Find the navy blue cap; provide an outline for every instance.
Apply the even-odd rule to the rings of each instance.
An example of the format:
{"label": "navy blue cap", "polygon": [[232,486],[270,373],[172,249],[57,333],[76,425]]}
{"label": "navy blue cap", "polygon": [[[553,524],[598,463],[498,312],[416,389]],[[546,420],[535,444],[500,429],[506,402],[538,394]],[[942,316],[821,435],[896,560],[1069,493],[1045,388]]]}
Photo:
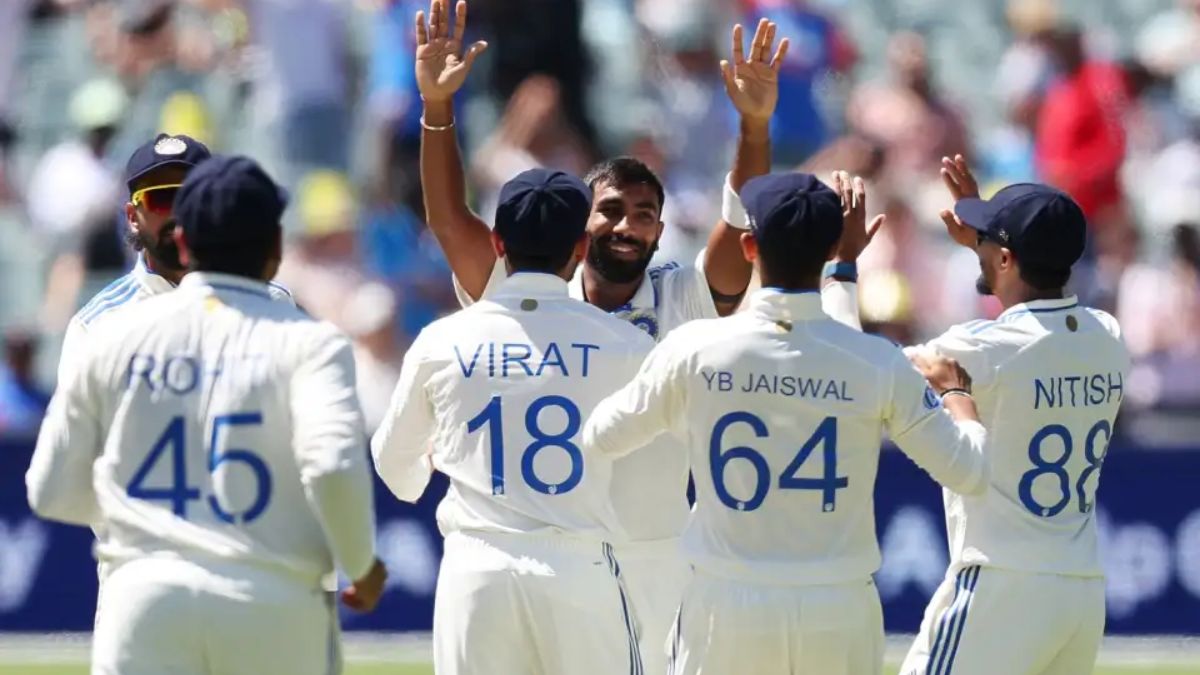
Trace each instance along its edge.
{"label": "navy blue cap", "polygon": [[286,194],[253,159],[241,156],[216,156],[200,165],[188,175],[176,196],[174,204],[174,216],[191,246],[231,245],[271,235],[281,227],[280,220],[287,203]]}
{"label": "navy blue cap", "polygon": [[131,191],[136,180],[151,171],[160,167],[170,165],[178,165],[190,168],[198,165],[212,156],[208,148],[202,143],[185,135],[169,135],[161,132],[155,139],[140,146],[131,156],[127,163],[125,174],[125,180]]}
{"label": "navy blue cap", "polygon": [[958,201],[955,206],[955,213],[963,223],[982,233],[985,237],[1011,250],[1021,265],[1052,272],[1067,271],[1084,253],[1087,230],[1086,218],[1077,203],[1067,194],[1045,185],[1028,183],[1006,186],[989,200],[970,198]]}
{"label": "navy blue cap", "polygon": [[811,174],[801,173],[780,173],[757,177],[745,183],[739,195],[749,217],[750,228],[758,241],[780,236],[806,240],[816,245],[833,244],[841,235],[844,219],[839,195]]}
{"label": "navy blue cap", "polygon": [[581,180],[564,172],[545,169],[531,169],[520,174],[501,187],[495,221],[495,230],[507,249],[526,255],[554,256],[562,253],[578,242],[585,232],[591,209],[592,192]]}

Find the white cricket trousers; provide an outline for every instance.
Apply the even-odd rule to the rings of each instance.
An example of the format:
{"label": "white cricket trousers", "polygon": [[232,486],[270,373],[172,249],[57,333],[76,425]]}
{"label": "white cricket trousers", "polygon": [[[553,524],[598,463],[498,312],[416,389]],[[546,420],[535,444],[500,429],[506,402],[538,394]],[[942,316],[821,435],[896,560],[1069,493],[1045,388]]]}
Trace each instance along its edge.
{"label": "white cricket trousers", "polygon": [[631,612],[621,581],[619,565],[609,545],[560,535],[512,534],[473,531],[449,533],[446,538],[435,599],[433,638],[434,662],[436,675],[644,675]]}
{"label": "white cricket trousers", "polygon": [[882,668],[884,645],[882,612],[878,594],[871,579],[834,585],[788,586],[718,578],[697,570],[685,593],[674,630],[668,675],[878,675]]}
{"label": "white cricket trousers", "polygon": [[1105,599],[1103,578],[1027,573],[970,565],[947,575],[928,605],[920,631],[901,668],[901,675],[1091,675],[1104,631]]}
{"label": "white cricket trousers", "polygon": [[258,568],[220,563],[211,565],[173,558],[144,558],[108,568],[93,638],[91,675],[331,675],[341,672],[340,636],[332,596],[321,589],[318,582],[311,585]]}
{"label": "white cricket trousers", "polygon": [[648,542],[634,542],[614,545],[615,553],[620,566],[622,580],[630,601],[640,645],[645,673],[652,675],[663,675],[667,670],[670,635],[685,590],[692,576],[691,567],[682,556],[677,539]]}

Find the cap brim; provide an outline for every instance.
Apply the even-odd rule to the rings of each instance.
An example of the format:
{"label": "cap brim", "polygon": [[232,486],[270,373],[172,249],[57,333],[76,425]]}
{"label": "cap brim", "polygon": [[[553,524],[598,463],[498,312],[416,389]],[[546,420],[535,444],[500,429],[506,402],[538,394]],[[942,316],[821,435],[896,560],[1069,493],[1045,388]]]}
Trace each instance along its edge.
{"label": "cap brim", "polygon": [[995,206],[986,200],[975,198],[964,198],[955,203],[954,214],[966,225],[980,232],[987,232],[996,212]]}
{"label": "cap brim", "polygon": [[175,158],[161,161],[154,164],[131,176],[127,177],[126,182],[127,186],[131,188],[133,183],[149,173],[165,166],[176,165],[184,166],[194,168],[197,163],[181,159]]}

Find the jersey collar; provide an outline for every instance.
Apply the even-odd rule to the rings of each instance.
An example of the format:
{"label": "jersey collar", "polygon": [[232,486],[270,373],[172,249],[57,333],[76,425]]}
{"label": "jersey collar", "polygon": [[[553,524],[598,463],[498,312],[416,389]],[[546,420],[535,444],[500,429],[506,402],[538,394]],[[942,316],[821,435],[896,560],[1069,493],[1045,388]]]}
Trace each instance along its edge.
{"label": "jersey collar", "polygon": [[132,273],[137,282],[145,289],[149,292],[154,295],[165,293],[172,290],[176,287],[164,277],[151,271],[146,262],[144,254],[139,254]]}
{"label": "jersey collar", "polygon": [[[631,299],[624,305],[612,313],[635,310],[652,310],[656,308],[656,295],[653,283],[648,272],[643,272],[643,277],[637,289]],[[584,289],[583,272],[584,264],[579,264],[569,286],[570,297],[577,300],[586,301],[586,297]]]}
{"label": "jersey collar", "polygon": [[816,290],[795,292],[771,288],[763,288],[754,292],[750,299],[751,311],[770,320],[810,320],[828,318],[822,308],[820,291]]}
{"label": "jersey collar", "polygon": [[550,274],[526,272],[517,272],[507,277],[500,285],[497,292],[497,296],[543,298],[560,298],[568,296],[567,282],[555,275]]}
{"label": "jersey collar", "polygon": [[997,320],[1002,321],[1015,316],[1019,316],[1030,313],[1046,313],[1072,309],[1078,306],[1077,296],[1073,295],[1062,298],[1042,300],[1036,300],[1012,306],[1000,314]]}
{"label": "jersey collar", "polygon": [[269,285],[265,282],[236,275],[206,272],[192,272],[184,277],[180,285],[180,289],[199,288],[210,289],[214,291],[231,291],[251,295],[256,295],[270,299]]}

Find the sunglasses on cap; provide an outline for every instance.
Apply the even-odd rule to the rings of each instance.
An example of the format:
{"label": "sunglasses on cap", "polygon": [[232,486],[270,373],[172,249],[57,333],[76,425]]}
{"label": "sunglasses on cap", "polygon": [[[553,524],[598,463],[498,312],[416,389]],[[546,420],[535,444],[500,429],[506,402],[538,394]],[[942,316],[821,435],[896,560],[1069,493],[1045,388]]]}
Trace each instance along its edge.
{"label": "sunglasses on cap", "polygon": [[150,212],[162,215],[166,215],[172,213],[175,196],[182,184],[166,184],[143,188],[132,193],[130,200],[133,205],[142,207]]}

